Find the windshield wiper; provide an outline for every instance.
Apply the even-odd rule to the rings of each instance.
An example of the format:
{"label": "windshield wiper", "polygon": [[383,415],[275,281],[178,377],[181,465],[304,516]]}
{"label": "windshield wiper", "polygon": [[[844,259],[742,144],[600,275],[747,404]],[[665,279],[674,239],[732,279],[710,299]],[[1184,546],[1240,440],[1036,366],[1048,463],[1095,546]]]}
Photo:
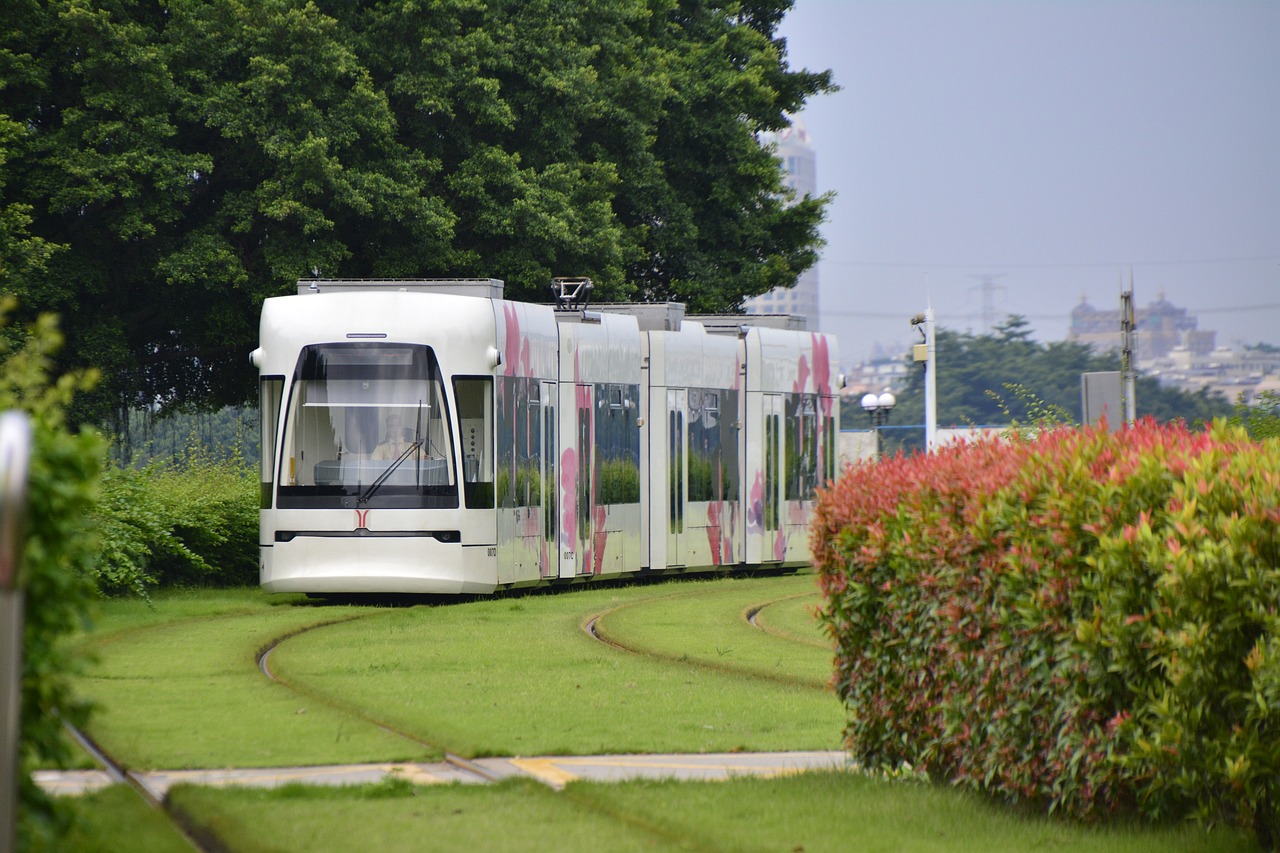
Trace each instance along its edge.
{"label": "windshield wiper", "polygon": [[[418,410],[414,439],[409,445],[368,488],[358,499],[357,504],[365,504],[381,486],[398,468],[410,455],[421,449],[422,445],[422,415],[423,401],[420,400]],[[421,484],[421,465],[416,465],[417,469],[415,479],[419,488]]]}
{"label": "windshield wiper", "polygon": [[389,464],[387,468],[366,490],[358,499],[359,504],[365,504],[380,487],[398,468],[407,458],[421,448],[420,440],[412,441],[402,454]]}

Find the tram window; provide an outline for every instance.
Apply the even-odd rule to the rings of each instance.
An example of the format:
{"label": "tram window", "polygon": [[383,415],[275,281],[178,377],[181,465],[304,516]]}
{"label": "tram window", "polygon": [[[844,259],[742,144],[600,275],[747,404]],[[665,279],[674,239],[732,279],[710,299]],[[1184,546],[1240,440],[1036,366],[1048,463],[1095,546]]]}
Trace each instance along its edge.
{"label": "tram window", "polygon": [[698,501],[705,502],[719,500],[721,496],[721,438],[718,396],[716,392],[690,388],[688,394],[689,405],[688,446],[689,457],[688,486],[688,499],[692,502]]}
{"label": "tram window", "polygon": [[597,409],[601,410],[595,426],[594,462],[599,482],[598,502],[602,504],[638,503],[640,498],[639,481],[639,433],[635,421],[639,395],[638,385],[603,385],[596,388]]}
{"label": "tram window", "polygon": [[501,377],[498,386],[498,418],[496,455],[498,466],[496,478],[497,505],[502,508],[540,506],[542,502],[541,445],[542,400],[539,379],[525,377]]}
{"label": "tram window", "polygon": [[739,497],[740,480],[739,469],[739,431],[735,423],[738,413],[738,392],[731,390],[722,391],[723,401],[718,425],[720,442],[718,463],[720,471],[721,491],[721,500],[736,501]]}
{"label": "tram window", "polygon": [[778,530],[777,471],[777,452],[779,423],[779,417],[775,414],[767,414],[766,418],[765,471],[765,489],[764,502],[765,530]]}
{"label": "tram window", "polygon": [[276,442],[284,385],[284,376],[269,376],[261,378],[260,387],[261,459],[261,477],[260,508],[265,509],[272,508],[276,460]]}
{"label": "tram window", "polygon": [[822,441],[823,451],[822,455],[823,467],[823,478],[828,484],[836,479],[836,418],[828,418],[823,420]]}
{"label": "tram window", "polygon": [[494,507],[493,380],[489,377],[454,377],[454,391],[458,412],[463,465],[463,494],[466,508],[490,508]]}
{"label": "tram window", "polygon": [[516,454],[515,449],[516,421],[516,401],[518,394],[514,377],[500,377],[497,381],[497,398],[496,415],[497,419],[495,457],[497,467],[495,478],[496,502],[498,507],[514,507]]}
{"label": "tram window", "polygon": [[786,500],[798,500],[801,496],[801,482],[800,467],[801,447],[800,416],[797,395],[792,394],[787,396],[784,426],[784,496]]}
{"label": "tram window", "polygon": [[545,410],[543,453],[544,451],[545,479],[543,487],[544,535],[548,542],[554,542],[556,537],[557,523],[556,453],[555,429],[556,430],[554,395],[549,393]]}
{"label": "tram window", "polygon": [[815,494],[819,474],[816,461],[817,443],[817,415],[815,395],[791,394],[787,400],[786,439],[785,459],[786,463],[786,500],[811,500]]}
{"label": "tram window", "polygon": [[434,354],[428,346],[363,342],[304,346],[295,373],[286,415],[280,465],[279,505],[291,507],[347,506],[353,498],[371,506],[430,507],[457,507],[458,501],[449,413]]}

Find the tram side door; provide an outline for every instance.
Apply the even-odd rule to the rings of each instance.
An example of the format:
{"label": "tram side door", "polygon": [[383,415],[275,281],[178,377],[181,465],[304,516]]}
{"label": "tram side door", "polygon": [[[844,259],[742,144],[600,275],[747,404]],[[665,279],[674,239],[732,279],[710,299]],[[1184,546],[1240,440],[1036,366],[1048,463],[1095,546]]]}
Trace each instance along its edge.
{"label": "tram side door", "polygon": [[779,560],[783,557],[774,550],[780,536],[782,509],[782,491],[784,479],[784,449],[785,429],[783,396],[778,394],[765,394],[764,399],[765,436],[764,459],[764,485],[763,508],[765,536],[764,561]]}
{"label": "tram side door", "polygon": [[541,410],[541,424],[536,427],[542,430],[540,473],[541,478],[540,505],[542,520],[542,545],[539,552],[540,577],[544,578],[557,576],[559,571],[558,524],[557,511],[558,474],[556,462],[559,445],[556,432],[557,425],[556,416],[557,408],[556,383],[551,381],[541,381],[541,396],[543,403]]}
{"label": "tram side door", "polygon": [[593,539],[592,472],[594,455],[593,419],[594,385],[579,383],[576,387],[577,396],[576,439],[578,469],[576,502],[577,512],[577,571],[579,575],[592,574],[594,564]]}
{"label": "tram side door", "polygon": [[666,562],[668,566],[683,566],[686,562],[684,548],[687,464],[687,389],[668,389],[667,394],[668,443],[667,454],[668,517],[667,556]]}

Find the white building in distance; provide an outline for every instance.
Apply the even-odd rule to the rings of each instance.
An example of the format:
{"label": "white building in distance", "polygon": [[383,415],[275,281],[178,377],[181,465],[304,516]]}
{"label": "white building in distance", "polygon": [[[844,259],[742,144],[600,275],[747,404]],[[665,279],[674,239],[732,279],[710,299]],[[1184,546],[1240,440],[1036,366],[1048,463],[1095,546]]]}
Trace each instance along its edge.
{"label": "white building in distance", "polygon": [[[810,144],[809,134],[800,117],[793,117],[791,126],[783,131],[761,135],[761,144],[776,144],[776,154],[782,160],[786,173],[785,183],[800,198],[817,195],[816,174],[816,155]],[[744,302],[744,308],[747,314],[791,314],[806,317],[810,329],[818,329],[819,303],[818,274],[816,264],[800,276],[793,288],[779,288]]]}

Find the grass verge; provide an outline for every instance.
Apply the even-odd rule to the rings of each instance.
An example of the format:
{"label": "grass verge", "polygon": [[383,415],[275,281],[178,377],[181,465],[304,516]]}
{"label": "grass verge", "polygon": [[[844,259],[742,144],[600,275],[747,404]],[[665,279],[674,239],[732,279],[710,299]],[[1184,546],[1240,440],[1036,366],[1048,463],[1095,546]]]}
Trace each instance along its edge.
{"label": "grass verge", "polygon": [[292,787],[268,791],[180,787],[173,790],[171,804],[241,853],[288,850],[333,853],[368,850],[475,849],[505,853],[518,851],[681,850],[724,851],[923,851],[943,853],[1043,850],[1109,853],[1191,853],[1244,853],[1258,849],[1251,840],[1230,830],[1207,831],[1195,827],[1089,826],[1017,815],[964,792],[914,783],[877,780],[849,773],[816,773],[793,777],[706,782],[639,781],[608,784],[574,783],[558,794],[528,780],[511,780],[495,786],[445,786],[417,788],[401,783],[338,789]]}
{"label": "grass verge", "polygon": [[[115,785],[84,796],[65,798],[64,802],[72,821],[71,830],[48,849],[51,853],[98,853],[111,850],[127,850],[131,853],[191,853],[191,845],[174,826],[165,814],[150,806],[132,789],[124,785]],[[37,847],[31,853],[43,853],[45,848]]]}

